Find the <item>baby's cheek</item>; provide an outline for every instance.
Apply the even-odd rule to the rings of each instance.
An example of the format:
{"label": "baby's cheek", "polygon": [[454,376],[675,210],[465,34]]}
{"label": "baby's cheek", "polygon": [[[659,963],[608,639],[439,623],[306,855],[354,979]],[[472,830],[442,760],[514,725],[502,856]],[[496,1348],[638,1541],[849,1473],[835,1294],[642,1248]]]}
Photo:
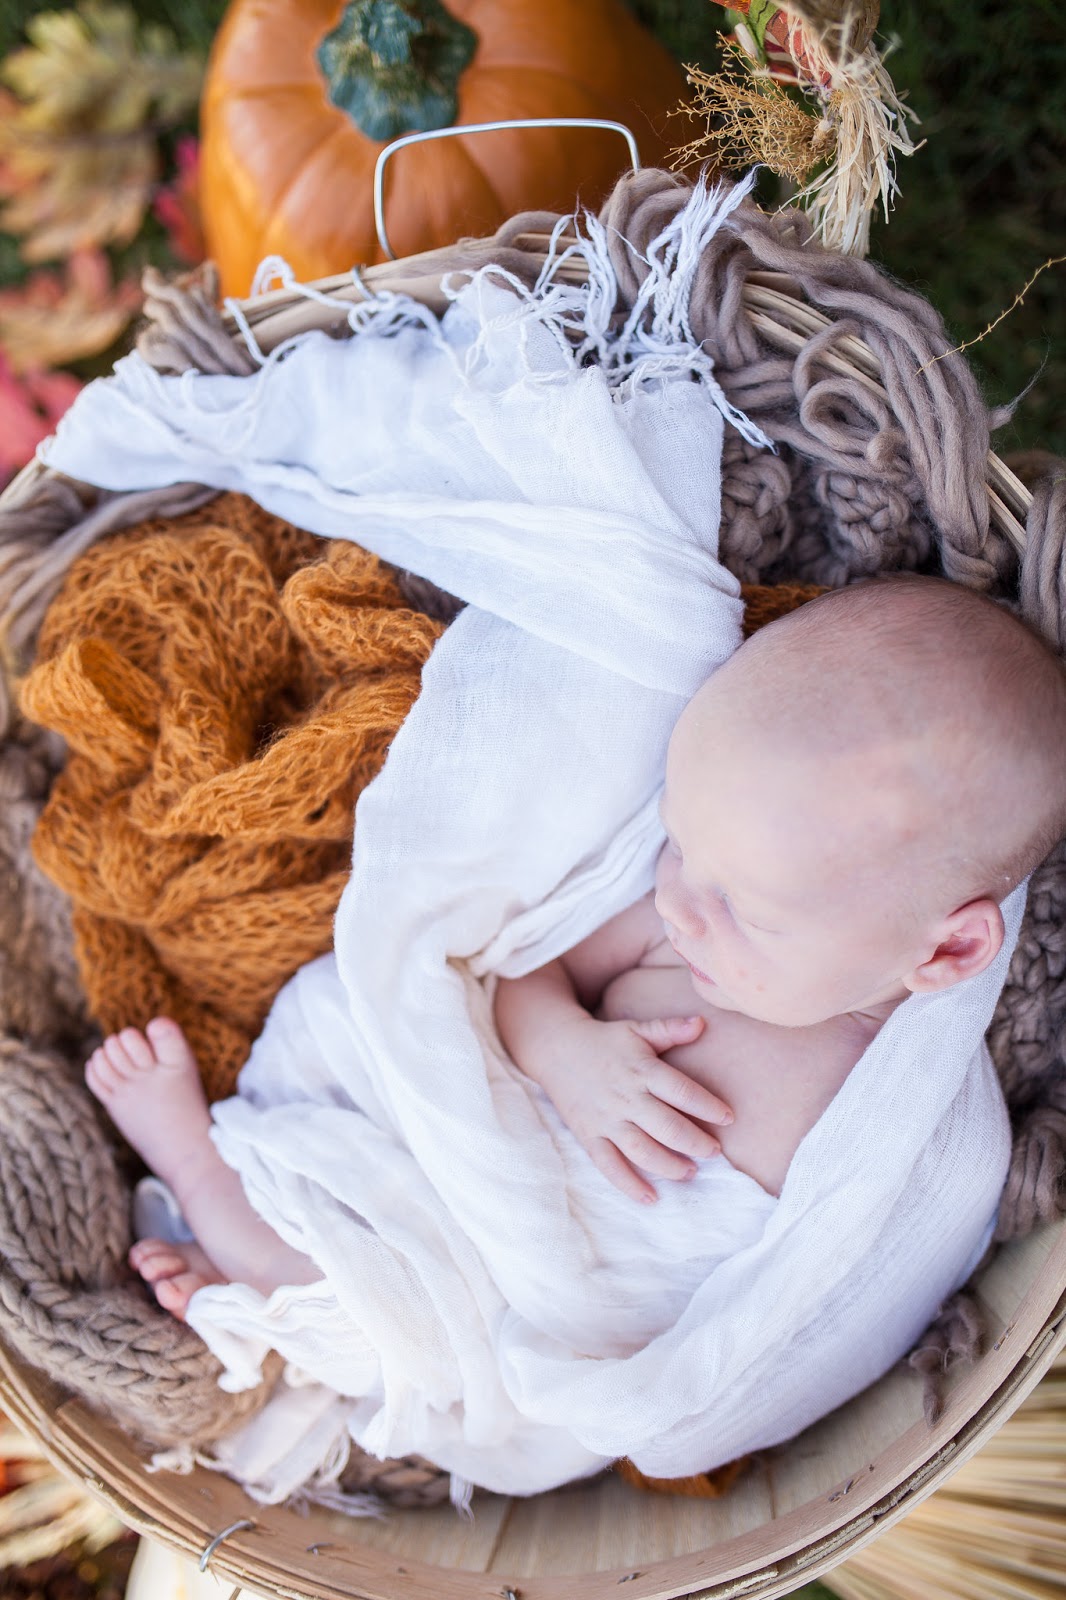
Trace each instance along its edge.
{"label": "baby's cheek", "polygon": [[722,975],[721,981],[726,982],[738,991],[756,994],[763,994],[767,986],[764,975],[756,971],[749,960],[745,956],[729,952],[723,952],[719,946],[719,956],[718,965]]}
{"label": "baby's cheek", "polygon": [[677,868],[675,859],[662,866],[664,857],[660,857],[660,865],[657,869],[654,902],[656,912],[665,921],[676,926],[686,919],[686,899]]}

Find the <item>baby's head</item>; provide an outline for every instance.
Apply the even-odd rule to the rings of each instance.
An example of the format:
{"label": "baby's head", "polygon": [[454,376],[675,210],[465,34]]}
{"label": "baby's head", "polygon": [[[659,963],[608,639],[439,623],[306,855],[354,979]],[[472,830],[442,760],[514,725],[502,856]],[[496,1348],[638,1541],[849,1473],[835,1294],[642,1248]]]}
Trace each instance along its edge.
{"label": "baby's head", "polygon": [[982,596],[939,579],[900,576],[833,591],[760,630],[706,683],[685,709],[671,738],[662,810],[669,841],[659,861],[656,902],[674,946],[690,964],[698,992],[716,1005],[787,1026],[805,1026],[851,1011],[882,1016],[909,992],[931,992],[974,975],[995,959],[1004,935],[999,904],[1066,832],[1066,673],[1043,642],[1008,612]]}

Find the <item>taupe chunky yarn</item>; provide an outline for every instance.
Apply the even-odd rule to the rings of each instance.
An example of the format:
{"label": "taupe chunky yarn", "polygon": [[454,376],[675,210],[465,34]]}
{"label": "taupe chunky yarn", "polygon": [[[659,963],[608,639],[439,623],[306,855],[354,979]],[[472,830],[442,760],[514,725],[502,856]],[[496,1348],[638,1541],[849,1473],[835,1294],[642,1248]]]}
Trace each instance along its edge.
{"label": "taupe chunky yarn", "polygon": [[12,717],[7,740],[0,747],[0,1037],[6,1034],[78,1052],[89,1028],[73,953],[69,910],[66,898],[36,866],[29,845],[43,801],[64,757],[59,740],[19,718]]}
{"label": "taupe chunky yarn", "polygon": [[160,1446],[214,1439],[262,1405],[264,1394],[225,1395],[216,1385],[220,1367],[191,1329],[163,1312],[125,1264],[130,1238],[128,1187],[99,1125],[90,1096],[61,1057],[6,1037],[0,1040],[0,1308],[5,1343],[21,1358],[39,1367],[94,1406],[102,1405],[138,1438]]}
{"label": "taupe chunky yarn", "polygon": [[[777,455],[755,450],[731,434],[723,460],[722,557],[745,582],[799,581],[838,586],[863,575],[894,570],[934,571],[1008,601],[1066,655],[1066,466],[1042,457],[1021,556],[990,518],[987,482],[990,428],[1006,418],[988,413],[971,372],[928,303],[881,275],[872,264],[823,251],[800,213],[764,214],[748,202],[707,247],[694,291],[690,316],[727,395],[777,443]],[[1014,1158],[1001,1212],[1000,1236],[1011,1237],[1066,1213],[1066,1066],[1066,848],[1060,847],[1033,878],[1026,920],[988,1040],[1016,1123]],[[110,495],[33,467],[9,489],[0,508],[0,607],[9,651],[23,665],[31,658],[39,620],[72,558],[106,531],[203,503],[209,492],[192,484],[144,495]],[[148,324],[138,348],[157,369],[247,373],[255,363],[218,309],[209,271],[176,286],[148,279]],[[619,316],[632,304],[645,272],[648,246],[689,195],[683,179],[647,170],[622,180],[602,212],[621,289]],[[406,287],[432,300],[440,273],[497,259],[529,285],[536,279],[555,217],[531,213],[514,218],[491,239],[371,271],[374,286]],[[936,1381],[948,1365],[974,1351],[981,1331],[974,1303],[956,1298],[914,1355],[934,1410]],[[249,313],[264,344],[315,324],[344,337],[344,313],[295,299],[281,315]],[[783,291],[829,316],[831,325],[798,337],[758,312],[759,289]],[[411,600],[444,619],[455,604],[419,580],[406,580]],[[0,734],[13,714],[0,677]]]}
{"label": "taupe chunky yarn", "polygon": [[[754,454],[740,472],[743,505],[757,482],[789,516],[780,557],[766,547],[749,521],[741,544],[731,523],[732,481],[739,467],[735,453],[724,476],[722,528],[726,560],[735,568],[751,566],[762,582],[774,579],[781,564],[791,578],[835,586],[874,572],[923,567],[935,548],[946,577],[986,589],[1014,565],[1005,541],[990,536],[985,466],[989,444],[989,417],[969,366],[949,349],[940,317],[927,302],[883,276],[873,264],[820,249],[802,212],[767,214],[748,203],[704,253],[690,303],[692,329],[714,356],[717,377],[726,393],[781,449],[791,477],[787,490],[772,456]],[[644,274],[642,258],[659,230],[687,199],[689,186],[646,171],[620,182],[602,214],[625,297],[631,301]],[[743,288],[753,274],[779,274],[810,303],[832,317],[832,324],[805,341],[797,353],[772,351],[755,318],[742,307]],[[832,364],[859,337],[877,359],[883,397],[854,370],[839,371]]]}

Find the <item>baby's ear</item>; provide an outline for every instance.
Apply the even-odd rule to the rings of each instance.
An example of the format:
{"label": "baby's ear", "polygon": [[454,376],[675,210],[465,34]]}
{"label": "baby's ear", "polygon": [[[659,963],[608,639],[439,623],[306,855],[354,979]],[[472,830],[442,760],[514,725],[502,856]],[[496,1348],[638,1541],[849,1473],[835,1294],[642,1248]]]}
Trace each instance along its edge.
{"label": "baby's ear", "polygon": [[943,989],[980,973],[995,959],[1002,945],[1004,934],[1004,925],[999,905],[989,897],[969,902],[943,920],[939,942],[930,958],[903,978],[904,985],[914,993],[928,993]]}

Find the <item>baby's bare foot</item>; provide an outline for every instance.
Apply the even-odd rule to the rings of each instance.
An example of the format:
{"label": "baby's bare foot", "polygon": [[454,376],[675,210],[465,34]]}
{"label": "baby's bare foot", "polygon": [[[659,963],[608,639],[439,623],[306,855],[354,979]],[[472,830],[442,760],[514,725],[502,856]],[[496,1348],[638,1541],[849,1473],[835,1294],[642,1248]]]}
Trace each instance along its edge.
{"label": "baby's bare foot", "polygon": [[200,1287],[226,1282],[200,1247],[193,1242],[173,1244],[159,1239],[147,1238],[132,1245],[128,1258],[130,1266],[151,1286],[160,1305],[179,1320],[184,1320],[189,1300]]}
{"label": "baby's bare foot", "polygon": [[109,1037],[87,1062],[85,1076],[89,1088],[105,1107],[115,1124],[151,1170],[164,1180],[181,1200],[206,1153],[213,1151],[209,1141],[210,1115],[193,1054],[179,1026],[168,1018],[155,1018],[143,1034],[132,1027]]}
{"label": "baby's bare foot", "polygon": [[[194,1057],[178,1025],[159,1017],[147,1025],[146,1036],[131,1028],[109,1038],[86,1064],[86,1081],[121,1131],[151,1169],[169,1187],[201,1251],[194,1255],[186,1244],[164,1246],[151,1240],[152,1250],[136,1247],[130,1261],[153,1285],[160,1303],[182,1318],[190,1296],[206,1283],[241,1282],[268,1294],[282,1284],[310,1284],[323,1275],[308,1256],[286,1244],[250,1204],[238,1173],[224,1162],[211,1140],[211,1118]],[[153,1250],[164,1250],[167,1259],[153,1258]]]}

